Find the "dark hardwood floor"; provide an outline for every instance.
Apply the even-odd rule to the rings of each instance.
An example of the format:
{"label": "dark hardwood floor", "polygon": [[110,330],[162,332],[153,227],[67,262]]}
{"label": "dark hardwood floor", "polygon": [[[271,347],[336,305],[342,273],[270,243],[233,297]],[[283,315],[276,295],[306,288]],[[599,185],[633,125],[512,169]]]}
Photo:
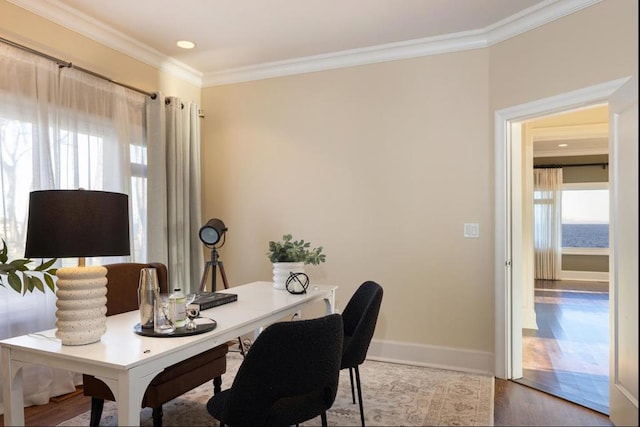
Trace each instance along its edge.
{"label": "dark hardwood floor", "polygon": [[608,416],[546,393],[512,381],[496,379],[494,405],[494,426],[613,426]]}
{"label": "dark hardwood floor", "polygon": [[608,415],[609,395],[609,385],[608,380],[609,370],[608,361],[609,355],[608,284],[603,282],[549,281],[536,281],[535,308],[539,330],[524,330],[523,335],[523,377],[518,382],[555,395]]}

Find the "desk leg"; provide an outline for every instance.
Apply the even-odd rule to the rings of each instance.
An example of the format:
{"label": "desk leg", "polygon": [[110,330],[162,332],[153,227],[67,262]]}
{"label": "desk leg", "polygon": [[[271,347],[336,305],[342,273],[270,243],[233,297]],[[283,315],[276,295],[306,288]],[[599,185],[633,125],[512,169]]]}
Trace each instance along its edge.
{"label": "desk leg", "polygon": [[147,387],[151,381],[161,370],[150,375],[138,378],[135,378],[135,373],[131,372],[120,374],[117,382],[99,377],[112,391],[116,400],[118,415],[118,424],[126,426],[140,426],[140,413],[142,400]]}
{"label": "desk leg", "polygon": [[135,382],[131,385],[129,378],[123,378],[121,377],[118,383],[118,394],[116,398],[118,417],[118,425],[125,426],[140,426],[140,412],[142,397],[142,393],[138,392]]}
{"label": "desk leg", "polygon": [[4,426],[24,426],[24,406],[22,369],[23,364],[14,362],[11,358],[11,348],[2,348],[2,370],[3,376],[2,393],[4,405]]}
{"label": "desk leg", "polygon": [[326,314],[332,314],[336,312],[335,307],[335,289],[334,289],[330,291],[330,295],[325,298],[324,297]]}

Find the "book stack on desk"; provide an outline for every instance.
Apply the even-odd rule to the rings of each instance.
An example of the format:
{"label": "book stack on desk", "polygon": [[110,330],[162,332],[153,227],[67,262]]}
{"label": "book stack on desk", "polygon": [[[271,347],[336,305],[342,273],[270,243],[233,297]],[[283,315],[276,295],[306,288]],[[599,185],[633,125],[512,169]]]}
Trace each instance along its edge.
{"label": "book stack on desk", "polygon": [[199,306],[200,311],[232,302],[237,301],[237,294],[218,292],[203,292],[191,303]]}

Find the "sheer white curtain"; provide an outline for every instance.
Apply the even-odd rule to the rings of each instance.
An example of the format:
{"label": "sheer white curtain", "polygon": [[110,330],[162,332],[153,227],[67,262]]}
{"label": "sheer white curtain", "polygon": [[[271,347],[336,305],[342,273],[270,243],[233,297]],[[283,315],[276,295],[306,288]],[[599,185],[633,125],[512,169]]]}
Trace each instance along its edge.
{"label": "sheer white curtain", "polygon": [[[47,160],[51,155],[48,141],[55,125],[56,105],[58,98],[58,66],[54,63],[0,43],[0,184],[2,188],[2,199],[0,203],[0,237],[6,241],[9,259],[23,258],[29,192],[41,183],[53,184],[53,175],[50,164]],[[52,328],[55,322],[55,295],[48,291],[44,294],[35,293],[22,296],[7,288],[0,287],[0,339]],[[74,390],[78,377],[67,371],[27,365],[23,370],[25,405],[46,404],[51,396],[63,394]],[[0,413],[4,413],[2,398],[0,394]],[[0,370],[0,384],[4,381]]]}
{"label": "sheer white curtain", "polygon": [[[146,259],[146,170],[145,97],[77,70],[59,67],[54,62],[0,43],[0,184],[2,188],[0,219],[0,237],[6,241],[10,259],[23,258],[29,191],[43,189],[71,189],[80,188],[121,192],[129,194],[131,218],[132,256],[126,259],[141,260]],[[55,296],[49,292],[20,296],[10,289],[0,287],[0,339],[55,327]],[[29,366],[24,372],[25,405],[47,403],[50,397],[72,391],[79,377],[69,372]],[[118,262],[121,258],[110,257],[102,259],[87,259],[89,263]],[[74,265],[78,260],[60,260],[65,265]]]}
{"label": "sheer white curtain", "polygon": [[[149,123],[152,129],[156,129],[155,135],[149,135],[149,147],[157,147],[158,151],[150,154],[149,165],[150,182],[152,176],[164,176],[166,182],[163,189],[157,181],[153,184],[156,191],[161,191],[163,195],[149,197],[149,209],[161,215],[166,215],[166,233],[161,235],[149,233],[149,244],[150,252],[162,247],[166,252],[154,252],[154,260],[165,259],[169,268],[169,282],[171,287],[180,287],[183,291],[188,292],[198,289],[204,265],[202,244],[198,236],[202,223],[200,191],[200,127],[199,108],[197,104],[183,101],[178,98],[157,96],[160,100],[157,104],[148,106],[151,116]],[[155,166],[160,167],[164,159],[164,170],[156,170]],[[160,103],[164,104],[163,109],[157,107]],[[159,219],[152,220],[159,225]]]}
{"label": "sheer white curtain", "polygon": [[562,230],[562,218],[561,205],[563,174],[561,168],[540,168],[534,170],[534,243],[535,265],[535,279],[559,280],[561,276]]}
{"label": "sheer white curtain", "polygon": [[140,262],[146,262],[146,201],[147,193],[146,164],[147,148],[145,127],[146,123],[145,103],[147,97],[75,69],[63,68],[60,75],[60,102],[57,139],[55,143],[54,156],[51,162],[55,167],[56,188],[102,190],[129,194],[130,228],[132,241],[130,257],[91,258],[86,263],[104,264],[128,260]]}

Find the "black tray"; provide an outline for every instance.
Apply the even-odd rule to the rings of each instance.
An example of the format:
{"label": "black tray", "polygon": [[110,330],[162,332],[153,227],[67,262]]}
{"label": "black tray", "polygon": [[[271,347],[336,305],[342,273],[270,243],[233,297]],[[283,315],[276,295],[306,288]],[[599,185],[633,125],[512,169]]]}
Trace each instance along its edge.
{"label": "black tray", "polygon": [[199,318],[200,322],[204,320],[208,323],[198,323],[197,328],[188,330],[184,327],[178,328],[172,333],[167,334],[157,333],[151,328],[142,328],[139,322],[134,327],[134,332],[139,335],[146,336],[167,338],[188,336],[200,334],[214,330],[217,326],[217,322],[215,320],[206,318]]}

